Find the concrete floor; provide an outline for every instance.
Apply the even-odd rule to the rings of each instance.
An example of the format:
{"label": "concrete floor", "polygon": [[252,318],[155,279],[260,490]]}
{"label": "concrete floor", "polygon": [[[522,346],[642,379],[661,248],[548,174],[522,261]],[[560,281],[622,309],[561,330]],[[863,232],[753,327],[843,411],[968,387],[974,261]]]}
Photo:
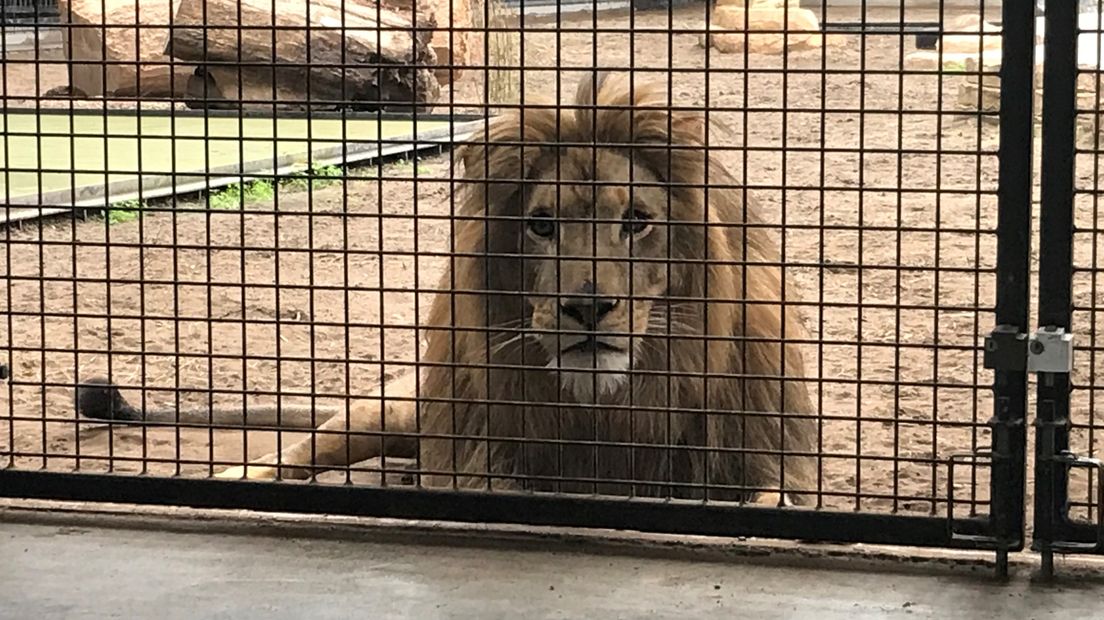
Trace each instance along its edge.
{"label": "concrete floor", "polygon": [[410,532],[407,543],[308,537],[297,531],[261,534],[218,530],[170,531],[154,528],[104,527],[6,520],[0,512],[0,619],[102,618],[207,619],[442,618],[730,618],[815,618],[819,620],[869,618],[1080,618],[1104,618],[1104,584],[1092,579],[1076,585],[1036,585],[1025,576],[998,583],[988,571],[957,573],[855,569],[845,560],[813,569],[747,559],[730,561],[635,556],[598,547],[585,553],[580,545],[553,545],[543,548],[497,544],[443,544],[437,539]]}

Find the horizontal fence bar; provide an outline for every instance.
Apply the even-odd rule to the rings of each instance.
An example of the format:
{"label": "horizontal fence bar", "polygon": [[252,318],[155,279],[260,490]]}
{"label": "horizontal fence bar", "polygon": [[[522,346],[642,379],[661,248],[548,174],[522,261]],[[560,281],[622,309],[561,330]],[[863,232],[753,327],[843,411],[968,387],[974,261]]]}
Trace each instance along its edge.
{"label": "horizontal fence bar", "polygon": [[708,505],[641,500],[615,500],[521,494],[466,492],[424,489],[377,488],[279,482],[275,483],[222,480],[193,480],[122,475],[0,470],[0,496],[12,498],[177,506],[205,509],[229,509],[384,518],[610,529],[669,534],[792,539],[810,541],[941,547],[982,550],[990,548],[987,542],[972,537],[983,534],[989,523],[984,519],[959,519],[954,522],[955,537],[946,518],[934,517]]}

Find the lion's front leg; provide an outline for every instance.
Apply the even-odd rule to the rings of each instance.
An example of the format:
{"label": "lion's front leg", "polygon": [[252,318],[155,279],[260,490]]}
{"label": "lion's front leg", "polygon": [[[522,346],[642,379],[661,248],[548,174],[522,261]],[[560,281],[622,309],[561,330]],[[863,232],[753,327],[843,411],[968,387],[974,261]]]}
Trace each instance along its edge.
{"label": "lion's front leg", "polygon": [[[412,400],[373,399],[355,402],[348,412],[335,415],[319,426],[312,436],[292,444],[278,453],[272,453],[253,460],[246,466],[234,466],[215,475],[219,478],[277,479],[306,479],[314,472],[340,467],[382,456],[401,458],[414,458],[417,447],[417,439],[413,437],[393,437],[391,433],[411,434],[416,430],[417,404]],[[387,397],[412,399],[416,391],[412,373],[387,386]]]}

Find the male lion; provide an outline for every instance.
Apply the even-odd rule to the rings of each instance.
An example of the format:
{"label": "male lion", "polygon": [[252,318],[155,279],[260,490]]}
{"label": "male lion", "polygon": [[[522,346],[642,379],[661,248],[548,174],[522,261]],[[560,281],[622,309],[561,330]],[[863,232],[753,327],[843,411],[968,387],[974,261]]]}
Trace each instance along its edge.
{"label": "male lion", "polygon": [[814,490],[817,422],[806,388],[802,356],[793,341],[805,334],[794,309],[783,311],[779,256],[753,206],[744,204],[731,173],[705,150],[703,115],[668,109],[665,90],[655,84],[630,86],[626,76],[598,74],[579,85],[575,110],[532,108],[501,116],[459,153],[465,172],[454,251],[431,310],[422,369],[386,385],[386,396],[361,401],[322,424],[318,435],[218,475],[227,478],[308,478],[311,472],[380,457],[419,457],[422,485],[546,490],[614,495],[628,494],[741,501],[754,500],[807,504]]}

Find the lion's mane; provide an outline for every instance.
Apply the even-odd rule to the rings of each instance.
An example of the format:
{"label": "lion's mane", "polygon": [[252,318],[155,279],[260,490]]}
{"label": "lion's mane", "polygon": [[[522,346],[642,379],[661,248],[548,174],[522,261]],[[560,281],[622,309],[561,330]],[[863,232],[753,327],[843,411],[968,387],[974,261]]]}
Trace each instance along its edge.
{"label": "lion's mane", "polygon": [[[625,76],[598,74],[580,84],[573,107],[526,108],[496,118],[460,152],[465,175],[459,180],[453,254],[429,314],[420,393],[421,479],[424,485],[549,490],[565,492],[702,498],[748,501],[761,491],[785,489],[797,503],[807,503],[815,481],[816,420],[804,378],[804,361],[795,341],[805,335],[795,309],[784,308],[779,252],[754,205],[746,203],[732,173],[704,147],[705,125],[702,113],[672,109],[661,85],[631,83]],[[679,310],[669,332],[648,335],[654,341],[635,362],[624,402],[578,403],[560,389],[554,371],[525,364],[525,348],[500,350],[492,344],[505,324],[516,329],[526,312],[521,287],[520,233],[525,181],[566,146],[622,151],[650,169],[667,185],[672,225],[668,298],[662,301]]]}

